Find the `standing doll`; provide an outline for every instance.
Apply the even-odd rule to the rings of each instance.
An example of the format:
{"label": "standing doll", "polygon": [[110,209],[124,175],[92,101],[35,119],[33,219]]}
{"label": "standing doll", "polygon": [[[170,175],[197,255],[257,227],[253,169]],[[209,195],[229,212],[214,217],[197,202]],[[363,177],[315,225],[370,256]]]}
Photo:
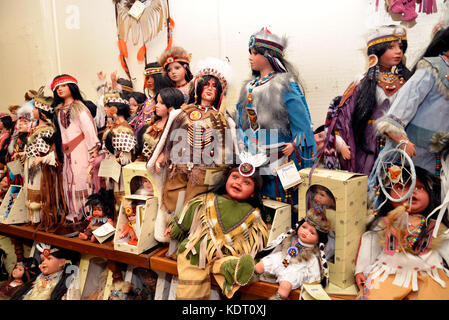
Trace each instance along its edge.
{"label": "standing doll", "polygon": [[143,106],[145,101],[146,101],[146,97],[143,93],[139,92],[132,92],[129,100],[129,104],[130,114],[127,120],[130,125],[130,126],[134,128],[136,123],[137,117]]}
{"label": "standing doll", "polygon": [[[449,130],[449,107],[449,28],[446,23],[446,27],[438,26],[431,42],[428,46],[423,56],[413,68],[413,75],[401,90],[385,117],[377,121],[376,125],[380,133],[388,137],[385,151],[395,147],[397,143],[406,142],[402,147],[407,154],[412,157],[414,164],[423,168],[434,174],[439,175],[442,167],[441,151],[447,139]],[[449,188],[447,178],[442,176],[442,180],[445,184],[442,191],[443,199]]]}
{"label": "standing doll", "polygon": [[55,111],[55,117],[54,122],[57,129],[57,144],[58,156],[63,165],[63,189],[68,211],[65,219],[72,224],[73,231],[78,233],[86,226],[78,223],[86,213],[85,204],[88,196],[91,192],[91,178],[88,174],[88,168],[90,164],[98,155],[98,150],[100,146],[100,142],[97,136],[97,131],[96,126],[90,112],[84,104],[83,99],[79,90],[77,80],[73,77],[69,75],[60,75],[55,77],[51,85],[51,89],[54,94],[54,100],[52,105]]}
{"label": "standing doll", "polygon": [[11,138],[13,127],[14,129],[14,124],[11,117],[8,114],[4,113],[0,113],[0,164],[6,165],[7,162],[9,162],[8,146]]}
{"label": "standing doll", "polygon": [[191,54],[187,52],[183,47],[175,46],[166,51],[160,56],[159,61],[160,64],[166,72],[169,79],[173,85],[183,93],[185,98],[185,103],[189,98],[189,84],[193,77],[192,73],[189,66],[191,59]]}
{"label": "standing doll", "polygon": [[15,292],[11,299],[12,300],[66,300],[69,295],[68,291],[71,287],[70,278],[73,278],[73,274],[75,271],[71,263],[75,263],[75,259],[79,260],[79,254],[65,249],[50,246],[42,243],[36,244],[36,248],[41,254],[41,261],[39,268],[41,273],[34,278]]}
{"label": "standing doll", "polygon": [[149,123],[154,113],[156,102],[155,97],[158,92],[163,88],[169,87],[173,86],[168,78],[166,77],[164,69],[158,62],[153,62],[146,65],[145,70],[145,79],[144,86],[147,91],[147,98],[135,121],[134,132],[135,130],[136,135],[144,125]]}
{"label": "standing doll", "polygon": [[254,255],[263,248],[267,238],[267,229],[262,216],[263,207],[260,195],[262,181],[254,164],[244,163],[242,165],[228,170],[221,181],[210,191],[197,196],[186,204],[184,208],[172,220],[167,231],[172,238],[181,242],[178,249],[177,262],[178,274],[177,299],[210,299],[210,273],[213,274],[224,295],[229,299],[242,286],[246,285],[252,277],[254,270]]}
{"label": "standing doll", "polygon": [[264,169],[264,182],[262,192],[263,197],[293,204],[297,204],[297,192],[285,192],[274,170],[289,160],[293,160],[298,170],[313,165],[312,156],[316,150],[310,115],[304,95],[300,88],[297,74],[293,67],[284,57],[287,40],[271,33],[266,28],[250,36],[249,49],[249,60],[254,78],[248,81],[243,85],[237,105],[236,120],[238,131],[238,141],[240,150],[244,149],[252,153],[265,153],[271,161]]}
{"label": "standing doll", "polygon": [[[390,200],[378,210],[376,217],[368,224],[366,232],[362,235],[356,259],[355,278],[360,291],[359,295],[360,299],[375,300],[383,299],[388,300],[422,300],[449,299],[449,281],[447,265],[449,258],[449,237],[447,233],[448,221],[446,213],[440,226],[433,214],[434,210],[438,205],[439,179],[421,167],[415,167],[416,173],[416,184],[410,197],[402,202],[394,202]],[[402,178],[392,186],[389,195],[394,199],[400,199],[409,191],[411,178],[408,170],[402,170]]]}
{"label": "standing doll", "polygon": [[[329,109],[326,122],[328,143],[324,146],[325,162],[326,167],[330,169],[338,168],[340,162],[342,169],[363,174],[369,175],[381,149],[385,143],[384,139],[379,138],[374,125],[375,121],[388,111],[398,92],[410,75],[402,59],[407,48],[406,30],[399,26],[384,26],[377,29],[370,35],[367,45],[367,50],[369,62],[369,69],[360,81],[353,82],[345,92],[341,98],[334,99]],[[350,156],[340,161],[337,157],[337,153],[332,151],[336,149],[336,142],[335,135],[339,135],[349,147]]]}
{"label": "standing doll", "polygon": [[221,103],[228,87],[229,65],[224,61],[213,58],[207,58],[199,63],[199,70],[196,74],[188,104],[183,105],[180,112],[167,129],[167,134],[161,138],[159,144],[164,145],[163,150],[154,153],[154,158],[149,161],[147,168],[159,174],[163,167],[167,168],[163,183],[161,211],[157,214],[166,215],[166,223],[172,218],[168,216],[198,194],[207,190],[220,179],[228,163],[233,163],[234,136],[235,126],[233,120],[220,111]]}
{"label": "standing doll", "polygon": [[25,150],[26,157],[24,169],[25,174],[24,185],[27,191],[27,204],[29,209],[30,219],[31,223],[37,225],[39,230],[49,231],[54,229],[64,222],[64,215],[66,211],[62,186],[61,170],[59,170],[56,152],[55,139],[54,135],[56,130],[52,122],[53,119],[52,98],[43,96],[43,86],[37,95],[28,103],[32,106],[33,110],[34,119],[37,120],[37,125],[30,129]]}
{"label": "standing doll", "polygon": [[130,205],[124,209],[125,214],[128,220],[128,222],[123,225],[123,228],[120,233],[119,238],[122,239],[128,237],[129,239],[127,243],[130,245],[134,245],[137,246],[138,240],[138,236],[136,232],[137,214],[137,206],[139,205],[139,201],[137,200],[133,200]]}
{"label": "standing doll", "polygon": [[317,213],[316,211],[310,209],[306,218],[296,223],[295,227],[286,233],[281,235],[276,239],[265,249],[255,256],[262,259],[255,266],[255,270],[256,280],[259,275],[265,273],[275,275],[279,284],[278,291],[270,300],[287,300],[291,291],[301,287],[303,283],[320,282],[325,288],[327,284],[329,273],[324,251],[324,247],[327,241],[327,234],[329,230],[329,225],[325,216],[322,211]]}

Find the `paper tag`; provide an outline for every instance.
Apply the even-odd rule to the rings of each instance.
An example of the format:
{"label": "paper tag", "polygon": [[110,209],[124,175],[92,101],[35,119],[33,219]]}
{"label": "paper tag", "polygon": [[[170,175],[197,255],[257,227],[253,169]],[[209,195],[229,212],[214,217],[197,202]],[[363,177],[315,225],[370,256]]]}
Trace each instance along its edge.
{"label": "paper tag", "polygon": [[24,168],[23,164],[20,160],[16,160],[14,161],[8,162],[7,165],[13,175],[22,175],[23,173]]}
{"label": "paper tag", "polygon": [[99,169],[98,176],[103,177],[111,178],[116,182],[118,183],[120,178],[121,170],[122,169],[120,164],[114,159],[105,159],[101,161]]}
{"label": "paper tag", "polygon": [[137,20],[139,20],[144,11],[146,7],[145,4],[138,0],[136,0],[128,12],[129,16],[130,15]]}
{"label": "paper tag", "polygon": [[303,283],[302,285],[301,296],[302,296],[304,300],[331,300],[331,299],[320,284],[313,284]]}
{"label": "paper tag", "polygon": [[104,242],[107,239],[114,234],[115,230],[115,228],[109,223],[105,223],[100,227],[93,231],[93,234],[100,243]]}
{"label": "paper tag", "polygon": [[215,186],[220,180],[223,176],[223,172],[225,171],[221,170],[207,169],[205,174],[204,183],[205,184],[211,186]]}
{"label": "paper tag", "polygon": [[284,189],[286,190],[301,183],[302,180],[296,167],[293,161],[291,161],[281,166],[276,169],[277,174]]}

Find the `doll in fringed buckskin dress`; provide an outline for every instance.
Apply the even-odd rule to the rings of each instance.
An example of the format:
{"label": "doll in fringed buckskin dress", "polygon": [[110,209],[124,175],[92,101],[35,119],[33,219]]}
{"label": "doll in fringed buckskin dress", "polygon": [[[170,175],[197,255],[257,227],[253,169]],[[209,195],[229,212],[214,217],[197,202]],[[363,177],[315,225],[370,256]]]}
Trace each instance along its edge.
{"label": "doll in fringed buckskin dress", "polygon": [[[225,105],[221,109],[223,97],[226,93],[228,86],[230,67],[226,61],[213,58],[207,58],[199,62],[197,71],[193,81],[188,104],[183,105],[180,112],[172,121],[167,123],[166,130],[162,136],[152,158],[147,165],[147,169],[158,174],[165,168],[166,172],[163,183],[162,200],[158,213],[160,223],[156,223],[155,230],[159,230],[159,241],[168,242],[167,238],[162,237],[163,231],[172,217],[170,215],[198,194],[208,190],[210,186],[220,179],[228,164],[234,162],[233,153],[235,149],[235,123],[225,112]],[[159,149],[159,145],[164,148]]]}
{"label": "doll in fringed buckskin dress", "polygon": [[[415,167],[416,173],[416,184],[409,198],[401,202],[394,202],[390,200],[379,209],[374,219],[368,224],[366,232],[362,235],[356,259],[355,278],[360,291],[358,298],[369,300],[426,300],[449,299],[449,281],[447,265],[449,258],[449,236],[447,232],[448,222],[446,210],[440,211],[437,217],[434,213],[438,211],[439,179],[421,167]],[[409,190],[411,182],[409,170],[401,170],[400,177],[390,190],[389,195],[394,199],[401,199]],[[381,192],[381,197],[385,197]]]}
{"label": "doll in fringed buckskin dress", "polygon": [[310,209],[305,219],[300,221],[288,232],[279,236],[255,257],[262,259],[255,266],[255,272],[256,278],[263,273],[271,274],[276,276],[279,287],[277,293],[269,299],[276,300],[287,300],[291,290],[299,288],[305,283],[320,282],[325,288],[327,284],[329,273],[327,263],[324,252],[324,248],[327,241],[329,226],[324,211],[318,211]]}
{"label": "doll in fringed buckskin dress", "polygon": [[210,299],[210,273],[212,273],[226,298],[231,298],[240,287],[246,285],[253,275],[255,254],[264,247],[267,239],[267,228],[263,219],[263,207],[260,196],[260,190],[262,181],[254,165],[249,163],[243,163],[238,167],[229,169],[223,179],[209,192],[199,195],[187,203],[181,212],[171,221],[168,230],[171,238],[176,239],[181,242],[178,249],[177,262],[178,274],[177,299]]}
{"label": "doll in fringed buckskin dress", "polygon": [[249,47],[249,61],[251,66],[253,78],[245,82],[240,92],[240,96],[236,107],[237,111],[234,117],[237,127],[239,148],[253,153],[265,153],[271,161],[263,168],[264,180],[262,193],[263,197],[296,205],[298,201],[296,192],[290,190],[286,193],[280,182],[275,170],[286,162],[292,160],[298,170],[313,165],[312,157],[316,151],[310,115],[304,93],[300,87],[297,72],[284,56],[287,44],[287,38],[275,35],[265,28],[250,36]]}

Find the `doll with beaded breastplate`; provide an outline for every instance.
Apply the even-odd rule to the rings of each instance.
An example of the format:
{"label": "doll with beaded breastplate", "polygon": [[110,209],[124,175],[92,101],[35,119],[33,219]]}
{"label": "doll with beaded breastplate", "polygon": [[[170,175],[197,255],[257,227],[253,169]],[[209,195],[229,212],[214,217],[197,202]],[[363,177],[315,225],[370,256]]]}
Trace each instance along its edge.
{"label": "doll with beaded breastplate", "polygon": [[[379,154],[385,143],[385,139],[379,139],[374,123],[386,113],[398,94],[398,90],[403,86],[409,76],[409,71],[406,67],[403,58],[407,48],[407,42],[406,29],[400,26],[383,26],[375,29],[369,36],[367,46],[367,51],[369,63],[368,70],[360,80],[352,82],[341,97],[336,97],[329,107],[325,125],[327,129],[326,138],[328,142],[324,147],[323,154],[325,166],[330,169],[341,169],[369,175]],[[349,147],[350,155],[345,157],[347,159],[339,159],[336,150],[336,135],[340,136]]]}
{"label": "doll with beaded breastplate", "polygon": [[[449,237],[447,233],[448,219],[440,214],[436,215],[439,203],[438,196],[439,182],[436,177],[420,167],[415,167],[416,173],[416,184],[410,197],[402,202],[394,202],[390,200],[378,210],[374,219],[368,224],[366,232],[362,235],[356,259],[355,278],[360,291],[359,298],[372,300],[383,299],[389,300],[406,299],[410,300],[449,299],[449,282],[448,271],[445,262],[449,261]],[[404,196],[410,189],[409,170],[402,170],[401,177],[392,187],[388,194],[394,199],[398,199]],[[381,192],[380,197],[386,197]]]}

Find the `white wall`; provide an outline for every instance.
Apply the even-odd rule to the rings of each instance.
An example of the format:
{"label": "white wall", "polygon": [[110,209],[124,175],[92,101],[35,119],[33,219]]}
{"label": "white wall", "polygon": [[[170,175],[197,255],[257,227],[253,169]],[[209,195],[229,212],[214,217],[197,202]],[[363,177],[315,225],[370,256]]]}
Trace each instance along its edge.
{"label": "white wall", "polygon": [[[194,71],[196,63],[207,56],[228,57],[232,64],[233,74],[229,95],[226,101],[229,107],[234,107],[243,80],[251,76],[248,61],[248,41],[251,34],[266,26],[274,33],[286,35],[290,41],[285,55],[299,70],[314,124],[318,126],[323,122],[329,103],[334,96],[341,95],[351,81],[366,70],[365,38],[369,28],[381,24],[401,23],[397,16],[393,19],[385,10],[381,0],[379,10],[375,10],[375,0],[323,0],[319,1],[291,0],[272,1],[212,0],[169,0],[170,12],[175,22],[174,45],[181,45],[193,54],[191,66]],[[69,73],[76,77],[86,98],[95,100],[96,73],[101,70],[110,74],[113,70],[125,77],[118,58],[113,0],[16,0],[0,2],[0,25],[3,35],[0,39],[0,111],[5,111],[8,105],[22,103],[25,90],[36,89],[49,82],[58,73]],[[443,0],[437,0],[439,12],[431,15],[420,13],[416,23],[402,23],[408,29],[409,49],[407,53],[407,63],[410,67],[428,43],[433,26],[448,12],[443,5]],[[155,61],[166,46],[167,36],[164,30],[148,44],[149,61]],[[142,90],[144,65],[130,60],[136,89]],[[134,57],[138,48],[129,47],[130,57]],[[48,88],[46,93],[51,94]]]}

